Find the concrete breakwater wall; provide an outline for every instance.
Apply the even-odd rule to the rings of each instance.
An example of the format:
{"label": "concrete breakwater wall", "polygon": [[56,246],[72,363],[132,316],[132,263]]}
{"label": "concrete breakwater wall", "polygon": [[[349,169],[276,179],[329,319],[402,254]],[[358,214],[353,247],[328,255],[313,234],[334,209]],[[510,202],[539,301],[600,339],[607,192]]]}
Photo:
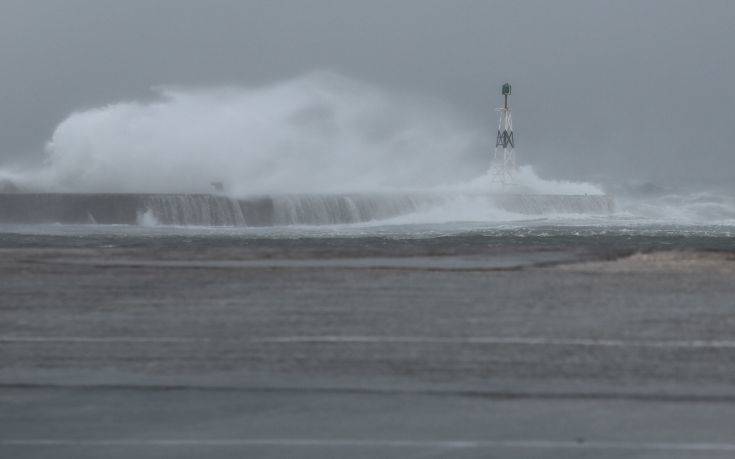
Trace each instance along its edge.
{"label": "concrete breakwater wall", "polygon": [[0,223],[122,224],[137,224],[143,221],[151,221],[165,225],[238,226],[317,225],[355,223],[389,218],[429,209],[442,205],[451,205],[458,196],[479,200],[480,204],[516,213],[532,215],[568,213],[581,214],[606,214],[614,211],[614,200],[606,195],[481,194],[461,195],[431,193],[372,193],[267,195],[237,198],[211,194],[138,194],[116,193],[0,193]]}

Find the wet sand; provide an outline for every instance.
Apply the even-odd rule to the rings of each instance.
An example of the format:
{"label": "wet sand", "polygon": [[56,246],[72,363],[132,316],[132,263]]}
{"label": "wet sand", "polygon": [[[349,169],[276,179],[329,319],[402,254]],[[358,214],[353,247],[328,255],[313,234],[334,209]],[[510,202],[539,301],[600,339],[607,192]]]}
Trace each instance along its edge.
{"label": "wet sand", "polygon": [[398,457],[609,458],[733,457],[735,448],[735,256],[729,252],[675,251],[628,254],[566,246],[527,250],[482,249],[388,253],[377,246],[359,257],[340,249],[325,259],[306,247],[286,254],[239,247],[207,249],[85,248],[0,249],[0,457]]}

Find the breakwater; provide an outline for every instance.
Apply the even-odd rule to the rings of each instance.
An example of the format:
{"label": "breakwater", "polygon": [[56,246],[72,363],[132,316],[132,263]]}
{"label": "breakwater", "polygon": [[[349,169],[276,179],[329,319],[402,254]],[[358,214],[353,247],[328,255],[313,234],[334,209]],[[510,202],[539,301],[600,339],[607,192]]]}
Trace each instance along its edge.
{"label": "breakwater", "polygon": [[[429,209],[443,205],[451,205],[458,195],[443,193],[370,193],[265,195],[237,198],[213,194],[139,194],[117,193],[0,193],[0,223],[116,224],[138,224],[144,220],[166,225],[240,226],[321,225],[355,223],[385,219]],[[488,206],[522,214],[534,215],[567,213],[574,214],[604,214],[614,212],[614,202],[611,196],[604,195],[485,194],[484,194],[475,193],[468,196]]]}

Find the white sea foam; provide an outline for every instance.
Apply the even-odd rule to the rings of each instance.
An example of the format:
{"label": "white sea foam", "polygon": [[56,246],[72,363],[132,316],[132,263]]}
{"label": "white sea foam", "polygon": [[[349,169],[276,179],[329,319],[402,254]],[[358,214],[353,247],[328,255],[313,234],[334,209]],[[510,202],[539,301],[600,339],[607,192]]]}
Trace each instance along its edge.
{"label": "white sea foam", "polygon": [[588,194],[592,195],[605,193],[601,187],[592,183],[561,180],[552,180],[544,179],[538,176],[530,165],[520,166],[514,177],[512,185],[502,185],[493,180],[493,174],[489,172],[485,174],[457,186],[456,188],[463,191],[472,191],[479,192],[489,190],[496,192],[517,193],[551,194],[574,195],[583,195]]}

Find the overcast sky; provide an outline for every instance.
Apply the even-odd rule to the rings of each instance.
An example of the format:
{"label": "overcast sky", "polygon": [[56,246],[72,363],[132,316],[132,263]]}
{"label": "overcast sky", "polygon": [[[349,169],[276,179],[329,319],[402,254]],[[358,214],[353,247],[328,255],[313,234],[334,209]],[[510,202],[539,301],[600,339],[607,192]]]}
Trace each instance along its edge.
{"label": "overcast sky", "polygon": [[705,179],[724,180],[735,177],[735,116],[733,112],[735,100],[735,2],[727,0],[576,1],[294,0],[290,1],[160,0],[0,0],[0,164],[40,160],[43,147],[58,123],[72,111],[122,100],[150,97],[152,86],[171,84],[187,85],[256,84],[288,78],[316,69],[331,69],[387,89],[411,92],[446,101],[472,123],[494,125],[500,83],[507,79],[513,83],[514,119],[520,142],[517,152],[521,161],[534,163],[543,174],[591,178],[597,174],[653,180]]}

